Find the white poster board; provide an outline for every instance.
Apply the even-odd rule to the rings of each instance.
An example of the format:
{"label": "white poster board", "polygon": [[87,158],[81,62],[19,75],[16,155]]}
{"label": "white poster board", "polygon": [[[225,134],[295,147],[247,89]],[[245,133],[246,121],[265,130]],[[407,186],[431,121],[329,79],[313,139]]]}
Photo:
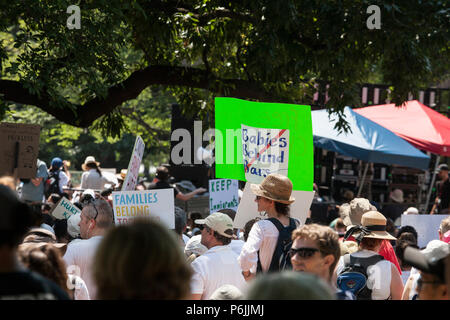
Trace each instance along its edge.
{"label": "white poster board", "polygon": [[243,156],[245,177],[248,182],[260,184],[266,176],[272,173],[277,173],[288,177],[289,147],[289,130],[285,129],[279,129],[257,128],[248,126],[241,124],[242,136]]}
{"label": "white poster board", "polygon": [[[237,228],[242,229],[248,221],[258,217],[263,220],[269,217],[263,212],[259,213],[257,210],[257,204],[255,201],[255,197],[250,188],[250,183],[246,183],[241,201],[238,208],[234,221],[234,227]],[[297,219],[304,225],[314,196],[314,191],[292,191],[292,195],[295,199],[295,202],[290,205],[290,217]]]}
{"label": "white poster board", "polygon": [[174,199],[174,191],[173,187],[168,189],[143,190],[141,191],[127,191],[113,192],[112,195],[113,202],[114,220],[116,225],[125,224],[137,217],[146,217],[153,218],[160,221],[170,229],[175,229],[175,218],[174,214],[175,210]]}
{"label": "white poster board", "polygon": [[222,209],[231,209],[237,211],[238,206],[239,202],[238,190],[238,180],[230,179],[214,179],[209,181],[209,201],[210,213],[216,212]]}
{"label": "white poster board", "polygon": [[72,203],[66,198],[62,197],[51,212],[51,215],[57,219],[67,219],[71,216],[75,214],[81,214],[81,210]]}
{"label": "white poster board", "polygon": [[145,148],[145,144],[141,137],[137,136],[130,161],[128,166],[127,173],[123,183],[121,191],[130,191],[134,190],[137,184],[139,174],[139,170],[140,166],[143,156]]}
{"label": "white poster board", "polygon": [[401,215],[401,226],[409,225],[415,228],[418,234],[418,244],[419,248],[425,247],[431,240],[439,240],[439,236],[438,232],[441,221],[449,215]]}

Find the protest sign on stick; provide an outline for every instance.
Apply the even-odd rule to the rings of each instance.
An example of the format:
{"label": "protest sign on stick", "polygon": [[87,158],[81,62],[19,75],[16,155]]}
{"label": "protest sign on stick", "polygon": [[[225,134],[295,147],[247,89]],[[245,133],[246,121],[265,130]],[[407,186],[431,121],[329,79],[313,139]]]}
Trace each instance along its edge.
{"label": "protest sign on stick", "polygon": [[238,181],[230,179],[214,179],[209,181],[209,193],[210,213],[216,212],[222,209],[231,209],[237,211],[238,206],[239,202],[238,187]]}
{"label": "protest sign on stick", "polygon": [[[232,98],[215,98],[215,166],[217,178],[235,179],[243,181],[249,181],[244,170],[244,161],[255,158],[254,150],[262,156],[249,167],[255,167],[252,172],[262,172],[259,180],[252,183],[260,183],[264,178],[267,168],[263,168],[259,171],[257,165],[261,166],[264,161],[268,163],[273,161],[272,167],[279,165],[277,172],[289,177],[293,184],[293,190],[306,191],[313,191],[313,151],[314,153],[311,114],[311,107],[306,105],[299,105],[276,103],[255,102]],[[244,147],[249,152],[243,157]],[[272,146],[267,145],[272,141]]]}
{"label": "protest sign on stick", "polygon": [[139,174],[139,170],[140,166],[143,156],[145,148],[145,144],[141,137],[137,136],[130,161],[128,166],[127,173],[123,183],[121,191],[130,191],[134,190],[137,184]]}
{"label": "protest sign on stick", "polygon": [[277,173],[288,177],[289,149],[289,130],[285,129],[275,129],[257,128],[241,125],[242,135],[243,157],[243,162],[246,181],[253,183],[261,183],[266,176],[272,173]]}
{"label": "protest sign on stick", "polygon": [[441,221],[449,215],[401,215],[401,226],[411,226],[415,228],[418,234],[418,245],[420,248],[424,247],[432,240],[438,240],[439,236],[438,232]]}
{"label": "protest sign on stick", "polygon": [[268,174],[276,173],[286,176],[291,180],[293,187],[292,195],[296,200],[291,206],[291,216],[298,219],[303,225],[308,214],[314,194],[313,187],[313,138],[312,133],[311,110],[310,106],[304,106],[288,104],[252,102],[233,98],[215,98],[216,143],[215,150],[216,177],[243,180],[247,182],[234,222],[235,227],[241,228],[250,220],[257,217],[266,218],[262,213],[258,213],[255,198],[250,188],[250,183],[260,184]]}
{"label": "protest sign on stick", "polygon": [[72,203],[66,198],[64,197],[63,196],[50,213],[51,215],[57,219],[67,219],[71,216],[77,214],[81,214],[81,210]]}
{"label": "protest sign on stick", "polygon": [[113,192],[112,194],[115,225],[125,224],[138,217],[146,217],[158,220],[164,224],[170,229],[175,229],[174,214],[175,210],[174,203],[174,191],[173,187],[168,189],[147,190],[137,191],[127,191]]}
{"label": "protest sign on stick", "polygon": [[16,123],[6,123],[0,123],[0,175],[14,175],[18,178],[35,178],[37,169],[37,159],[39,151],[39,143],[41,126],[37,125]]}

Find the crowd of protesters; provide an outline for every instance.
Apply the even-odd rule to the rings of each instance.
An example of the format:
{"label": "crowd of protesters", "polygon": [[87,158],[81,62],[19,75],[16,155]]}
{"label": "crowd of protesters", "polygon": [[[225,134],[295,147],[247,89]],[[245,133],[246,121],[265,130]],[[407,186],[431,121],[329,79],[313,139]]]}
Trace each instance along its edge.
{"label": "crowd of protesters", "polygon": [[[261,183],[250,185],[259,211],[267,213],[268,219],[248,221],[243,229],[236,229],[233,224],[236,213],[232,210],[222,210],[205,217],[196,212],[186,212],[177,206],[175,210],[175,229],[171,230],[152,219],[137,218],[130,224],[115,226],[110,192],[120,189],[126,174],[123,169],[114,180],[103,174],[99,163],[90,155],[83,164],[83,173],[78,193],[66,188],[72,182],[67,162],[55,157],[48,168],[43,161],[38,160],[36,178],[17,181],[10,177],[0,177],[0,299],[94,300],[99,299],[179,299],[226,300],[251,299],[376,300],[441,300],[450,298],[449,270],[450,266],[450,217],[443,218],[435,239],[422,249],[418,247],[418,232],[411,226],[389,229],[389,220],[366,199],[352,197],[339,207],[339,218],[329,226],[300,221],[291,217],[291,206],[296,200],[292,195],[292,182],[282,175],[270,174]],[[151,185],[138,184],[136,190],[173,188],[176,199],[186,201],[207,190],[202,187],[185,194],[170,183],[168,169],[160,166]],[[57,219],[50,214],[61,198],[65,197],[81,210],[81,214],[71,216],[67,219]],[[389,213],[391,218],[398,218],[398,213]],[[394,198],[402,195],[393,193]]]}

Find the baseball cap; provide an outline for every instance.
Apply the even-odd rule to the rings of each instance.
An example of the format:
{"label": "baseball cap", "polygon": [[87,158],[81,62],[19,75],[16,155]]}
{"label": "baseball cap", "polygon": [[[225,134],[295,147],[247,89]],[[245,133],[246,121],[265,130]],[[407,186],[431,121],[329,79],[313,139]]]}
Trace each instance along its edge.
{"label": "baseball cap", "polygon": [[443,281],[445,280],[445,259],[450,253],[450,245],[442,241],[438,240],[433,240],[428,243],[427,248],[420,250],[410,247],[405,248],[404,255],[404,261],[408,264],[426,273],[432,274],[438,277]]}
{"label": "baseball cap", "polygon": [[448,165],[444,163],[442,164],[440,164],[437,169],[436,172],[437,173],[442,170],[449,171]]}
{"label": "baseball cap", "polygon": [[[221,235],[226,237],[229,238],[233,238],[232,231],[233,233],[233,222],[229,216],[225,214],[219,212],[215,212],[211,214],[205,219],[201,219],[195,220],[196,225],[197,224],[204,224]],[[229,234],[225,233],[229,230]]]}

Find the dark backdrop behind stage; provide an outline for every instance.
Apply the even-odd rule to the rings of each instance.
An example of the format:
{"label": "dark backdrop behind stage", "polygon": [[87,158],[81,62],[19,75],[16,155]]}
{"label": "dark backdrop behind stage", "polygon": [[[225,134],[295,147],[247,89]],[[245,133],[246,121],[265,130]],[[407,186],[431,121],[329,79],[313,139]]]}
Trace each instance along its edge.
{"label": "dark backdrop behind stage", "polygon": [[[190,164],[174,164],[171,156],[168,169],[170,173],[175,179],[178,182],[182,180],[190,180],[197,188],[200,187],[208,188],[208,181],[213,173],[211,172],[213,168],[204,163],[200,164],[194,164],[194,158],[197,152],[194,149],[194,121],[201,120],[195,117],[189,117],[182,114],[180,105],[176,104],[172,104],[172,111],[171,132],[177,129],[184,129],[188,130],[192,139],[190,143],[190,151],[191,155],[190,160]],[[181,141],[181,137],[179,141],[171,141],[170,152],[170,156],[172,153],[172,149]],[[202,146],[205,147],[210,143],[208,142],[202,142]],[[203,126],[202,134],[204,133],[205,127]],[[180,152],[180,156],[182,156],[184,152]]]}

